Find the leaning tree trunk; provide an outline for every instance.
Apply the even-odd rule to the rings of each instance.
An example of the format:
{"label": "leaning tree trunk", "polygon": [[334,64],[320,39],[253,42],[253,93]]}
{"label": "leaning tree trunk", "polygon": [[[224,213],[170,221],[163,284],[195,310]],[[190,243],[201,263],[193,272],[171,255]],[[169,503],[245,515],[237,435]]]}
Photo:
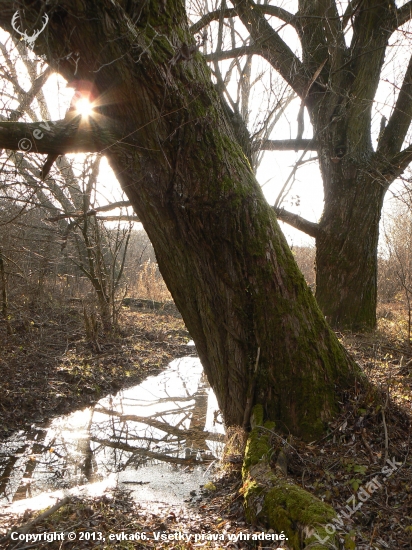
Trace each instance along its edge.
{"label": "leaning tree trunk", "polygon": [[[192,42],[189,35],[181,36],[186,23],[182,6],[175,2],[169,13],[144,9],[137,25],[142,33],[153,27],[159,31],[148,44],[149,52],[139,53],[140,64],[121,63],[117,67],[120,82],[134,79],[133,96],[127,109],[129,121],[124,131],[128,144],[108,150],[109,159],[138,214],[153,244],[161,272],[195,342],[208,378],[216,394],[227,425],[248,424],[251,404],[264,403],[266,414],[294,433],[310,439],[322,433],[326,422],[338,409],[336,387],[349,387],[354,381],[355,369],[324,320],[294,261],[288,246],[240,148],[233,137],[211,84],[209,71],[197,52],[188,60],[183,44]],[[119,43],[113,43],[110,60],[120,54]],[[102,73],[113,77],[113,68],[106,72],[103,66]],[[167,38],[160,35],[160,30],[168,33]]]}
{"label": "leaning tree trunk", "polygon": [[[261,403],[267,416],[277,421],[280,427],[308,439],[313,439],[323,432],[326,423],[339,409],[339,391],[352,386],[359,371],[328,326],[294,261],[292,254],[278,226],[274,213],[267,203],[247,161],[233,136],[211,82],[210,72],[194,45],[188,30],[183,1],[136,2],[136,13],[125,14],[120,2],[59,1],[52,4],[59,14],[50,21],[47,39],[40,53],[58,52],[61,72],[70,79],[76,67],[78,79],[93,79],[101,95],[101,103],[95,124],[95,140],[108,159],[153,243],[161,273],[194,340],[207,376],[214,390],[227,425],[248,425],[252,404]],[[61,51],[81,52],[75,66]],[[105,37],[104,49],[96,39],[96,35]]]}
{"label": "leaning tree trunk", "polygon": [[355,181],[349,179],[337,181],[331,188],[329,200],[325,200],[324,210],[319,225],[320,230],[316,242],[316,299],[328,322],[334,327],[353,330],[374,329],[376,322],[377,288],[377,255],[380,215],[385,191],[381,183],[375,179],[363,176]]}

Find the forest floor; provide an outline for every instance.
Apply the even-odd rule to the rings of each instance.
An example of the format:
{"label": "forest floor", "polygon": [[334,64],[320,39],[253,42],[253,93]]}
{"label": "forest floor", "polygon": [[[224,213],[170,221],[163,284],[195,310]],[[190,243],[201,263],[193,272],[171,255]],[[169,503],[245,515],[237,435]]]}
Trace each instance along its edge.
{"label": "forest floor", "polygon": [[157,374],[174,359],[189,354],[186,345],[190,337],[180,316],[162,311],[140,310],[123,307],[119,331],[108,337],[102,337],[97,342],[86,339],[82,312],[75,308],[42,310],[15,321],[12,325],[15,334],[7,337],[4,325],[0,327],[0,376],[2,391],[0,406],[0,437],[8,436],[15,430],[27,428],[34,422],[42,422],[55,416],[68,413],[93,404],[106,395],[139,383],[148,376]]}
{"label": "forest floor", "polygon": [[[404,315],[397,305],[380,308],[379,328],[372,334],[338,334],[339,339],[353,355],[371,381],[379,388],[381,397],[379,403],[355,389],[345,402],[341,415],[330,424],[328,434],[320,440],[308,444],[290,436],[273,434],[273,448],[281,446],[287,458],[287,472],[290,480],[331,504],[340,516],[339,532],[351,537],[345,548],[352,550],[397,550],[412,547],[412,457],[410,451],[412,392],[412,348],[406,340]],[[233,540],[237,535],[266,532],[265,526],[246,524],[242,506],[240,465],[222,465],[214,482],[216,491],[200,490],[201,499],[195,498],[184,507],[167,507],[161,512],[142,507],[133,502],[128,491],[112,491],[100,497],[84,499],[73,498],[50,516],[43,518],[37,512],[18,517],[4,516],[0,521],[0,548],[72,549],[103,548],[143,549],[148,548],[191,549],[198,548],[289,548],[284,544]],[[189,337],[181,319],[172,316],[125,311],[127,324],[133,323],[119,340],[102,344],[102,353],[98,354],[79,334],[76,340],[74,328],[65,332],[74,338],[70,341],[62,334],[59,360],[53,359],[54,348],[41,347],[43,355],[36,355],[36,361],[28,359],[27,366],[20,367],[20,360],[39,352],[27,336],[12,338],[0,354],[2,380],[9,380],[9,407],[13,406],[20,411],[0,411],[6,434],[36,419],[35,415],[61,414],[93,402],[114,389],[137,382],[164,367],[172,358],[186,354],[184,347]],[[76,542],[20,542],[1,539],[2,535],[12,526],[29,525],[29,533],[77,531]],[[109,540],[110,533],[146,533],[146,540]],[[80,539],[79,532],[102,532],[107,541]],[[190,540],[156,540],[155,535],[172,536],[193,535]],[[48,395],[41,395],[45,380],[52,383]],[[39,361],[43,359],[47,377],[37,372]],[[372,481],[376,485],[373,494],[364,491]],[[25,417],[39,398],[41,406]],[[24,406],[29,390],[34,398]],[[50,345],[58,340],[50,331]],[[36,517],[41,519],[34,525],[29,524]],[[34,387],[25,377],[33,377]]]}

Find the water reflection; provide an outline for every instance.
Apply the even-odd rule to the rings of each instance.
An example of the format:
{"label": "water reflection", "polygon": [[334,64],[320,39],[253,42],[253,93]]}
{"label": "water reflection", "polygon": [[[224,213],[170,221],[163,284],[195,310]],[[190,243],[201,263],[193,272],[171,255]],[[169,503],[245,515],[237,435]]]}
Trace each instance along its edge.
{"label": "water reflection", "polygon": [[217,401],[205,378],[199,359],[187,357],[172,362],[162,374],[149,378],[139,385],[103,399],[94,406],[54,420],[46,427],[33,426],[29,432],[18,432],[0,446],[0,502],[7,503],[37,495],[45,491],[68,488],[87,483],[101,481],[116,472],[120,481],[139,493],[138,499],[149,500],[167,498],[168,503],[187,495],[189,473],[192,486],[200,481],[208,463],[220,454],[223,444],[223,426],[216,422]]}

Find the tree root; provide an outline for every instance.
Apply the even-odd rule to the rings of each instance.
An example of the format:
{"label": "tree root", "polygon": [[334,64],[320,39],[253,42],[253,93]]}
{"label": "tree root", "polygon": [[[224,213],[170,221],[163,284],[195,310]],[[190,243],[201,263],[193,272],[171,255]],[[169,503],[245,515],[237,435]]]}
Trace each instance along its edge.
{"label": "tree root", "polygon": [[290,481],[286,477],[280,468],[273,471],[269,464],[269,459],[271,451],[269,430],[273,430],[274,422],[267,422],[263,425],[263,408],[258,404],[253,411],[253,428],[248,440],[245,452],[242,472],[243,484],[242,490],[247,519],[254,524],[263,525],[269,529],[273,529],[278,536],[282,534],[289,547],[295,550],[323,550],[333,548],[341,548],[339,538],[330,524],[336,516],[334,509],[329,505]]}

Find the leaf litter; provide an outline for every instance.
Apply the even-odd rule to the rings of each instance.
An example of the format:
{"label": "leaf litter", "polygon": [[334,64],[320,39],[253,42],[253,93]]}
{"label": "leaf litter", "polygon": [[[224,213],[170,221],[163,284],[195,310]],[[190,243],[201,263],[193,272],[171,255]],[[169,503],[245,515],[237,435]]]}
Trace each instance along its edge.
{"label": "leaf litter", "polygon": [[[347,512],[338,531],[341,536],[342,548],[363,550],[412,548],[412,462],[410,454],[410,429],[412,370],[412,348],[385,327],[373,334],[337,334],[378,389],[378,395],[362,395],[357,387],[343,398],[341,415],[329,425],[327,435],[318,441],[307,444],[287,434],[272,433],[272,465],[275,469],[280,450],[286,458],[287,474],[292,481],[333,506],[337,513]],[[71,548],[75,549],[92,548],[168,548],[172,549],[213,548],[277,548],[279,544],[239,541],[169,541],[155,540],[153,533],[185,533],[234,534],[266,531],[266,525],[248,525],[244,516],[241,493],[241,463],[229,460],[220,476],[212,481],[216,491],[202,489],[188,499],[186,506],[167,506],[156,510],[133,501],[128,491],[116,490],[95,498],[73,499],[50,516],[36,523],[30,532],[57,531],[102,531],[107,538],[109,533],[148,533],[145,541],[114,541],[36,542],[34,546],[2,540],[0,546],[6,548]],[[188,339],[182,321],[168,318],[161,329],[154,327],[153,314],[143,314],[141,320],[132,317],[127,320],[136,324],[136,334],[154,334],[156,330],[162,330],[163,337],[141,338],[144,343],[137,353],[143,357],[148,342],[154,341],[160,361],[144,374],[137,367],[131,377],[143,377],[170,360],[159,342],[169,330],[173,331],[172,344],[166,351],[177,354]],[[348,504],[374,478],[380,480],[381,487],[362,503],[354,513],[347,513]],[[26,512],[25,516],[1,516],[3,536],[12,526],[24,525],[39,514]],[[382,482],[382,472],[388,460],[398,464],[392,475]],[[99,361],[91,360],[89,372],[99,373]],[[108,350],[110,361],[105,368],[122,355]],[[122,385],[128,381],[123,372],[116,380]],[[83,354],[87,348],[84,342],[77,344]],[[58,367],[71,371],[60,359]],[[83,381],[93,375],[82,373]],[[25,391],[18,396],[24,399]]]}

